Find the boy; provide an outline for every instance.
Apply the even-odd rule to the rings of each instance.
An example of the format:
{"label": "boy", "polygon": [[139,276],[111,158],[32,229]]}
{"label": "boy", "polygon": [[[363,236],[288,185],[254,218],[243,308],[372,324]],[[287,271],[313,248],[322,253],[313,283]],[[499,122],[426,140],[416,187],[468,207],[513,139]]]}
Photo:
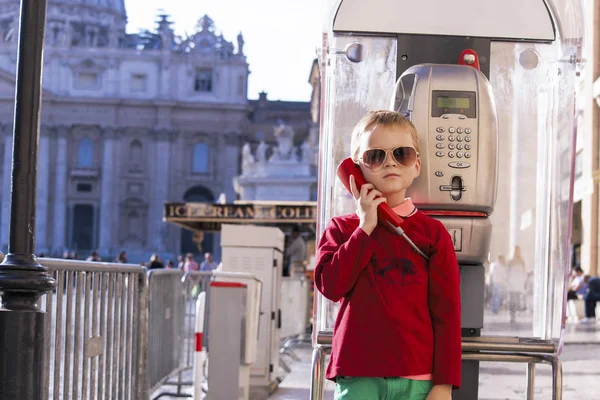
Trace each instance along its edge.
{"label": "boy", "polygon": [[[459,269],[452,242],[444,226],[416,209],[410,198],[405,198],[406,190],[420,172],[419,145],[415,126],[399,113],[388,111],[370,112],[358,123],[353,132],[351,146],[353,159],[359,166],[367,182],[359,191],[352,176],[349,182],[356,202],[356,214],[332,218],[319,243],[315,280],[316,287],[327,299],[342,303],[335,323],[331,357],[326,374],[327,379],[336,380],[336,400],[380,399],[451,400],[451,389],[460,387],[461,367],[461,342]],[[420,256],[403,238],[377,223],[377,206],[384,202],[405,219],[402,227],[414,243],[429,257],[429,262]]]}

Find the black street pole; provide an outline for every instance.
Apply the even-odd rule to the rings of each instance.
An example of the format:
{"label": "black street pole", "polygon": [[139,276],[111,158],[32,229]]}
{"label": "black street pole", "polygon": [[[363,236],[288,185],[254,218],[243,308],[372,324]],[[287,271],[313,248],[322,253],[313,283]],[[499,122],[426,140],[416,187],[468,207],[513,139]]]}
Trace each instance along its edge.
{"label": "black street pole", "polygon": [[21,0],[13,136],[13,147],[10,219],[8,253],[0,266],[0,293],[2,297],[2,307],[0,311],[0,399],[30,400],[41,400],[43,392],[42,384],[46,366],[44,362],[44,332],[45,314],[40,307],[40,297],[54,288],[54,282],[46,268],[39,264],[34,254],[35,242],[37,183],[37,171],[41,101],[41,89],[46,8],[47,0]]}

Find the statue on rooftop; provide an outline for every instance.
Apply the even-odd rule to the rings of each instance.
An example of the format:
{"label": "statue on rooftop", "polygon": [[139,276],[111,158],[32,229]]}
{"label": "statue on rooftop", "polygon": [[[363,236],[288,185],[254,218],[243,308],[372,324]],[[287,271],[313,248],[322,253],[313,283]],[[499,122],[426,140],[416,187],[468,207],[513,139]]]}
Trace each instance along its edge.
{"label": "statue on rooftop", "polygon": [[294,132],[291,126],[285,124],[280,119],[279,125],[274,128],[274,134],[278,142],[278,146],[273,155],[275,160],[290,160],[292,156],[293,142],[294,136]]}

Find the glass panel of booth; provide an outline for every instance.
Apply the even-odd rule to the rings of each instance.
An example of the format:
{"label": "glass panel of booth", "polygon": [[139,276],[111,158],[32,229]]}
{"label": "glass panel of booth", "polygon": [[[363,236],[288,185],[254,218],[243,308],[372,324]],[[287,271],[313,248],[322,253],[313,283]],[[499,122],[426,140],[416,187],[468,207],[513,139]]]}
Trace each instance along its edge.
{"label": "glass panel of booth", "polygon": [[[352,63],[344,56],[331,56],[328,62],[327,80],[325,92],[337,99],[345,99],[334,104],[328,104],[325,109],[325,122],[323,127],[325,132],[324,147],[320,150],[330,155],[321,158],[321,189],[322,197],[320,217],[328,220],[333,216],[354,212],[354,202],[351,196],[336,177],[336,168],[340,161],[350,154],[350,134],[358,119],[369,110],[388,108],[395,83],[396,38],[355,37],[357,36],[336,38],[332,47],[343,49],[349,44],[358,41],[364,46],[364,53],[372,55],[359,63]],[[316,331],[332,331],[338,306],[318,295],[317,303]],[[326,221],[320,221],[319,228],[321,234],[326,225]]]}
{"label": "glass panel of booth", "polygon": [[[498,120],[498,159],[497,197],[491,217],[492,237],[488,260],[484,265],[486,277],[484,320],[481,335],[537,338],[558,343],[564,334],[566,282],[570,267],[570,236],[574,157],[576,68],[581,50],[581,33],[576,26],[580,16],[571,2],[557,1],[550,4],[550,11],[569,16],[557,28],[557,40],[545,43],[492,41],[490,49],[489,74]],[[341,35],[325,31],[324,41],[329,47],[328,57],[320,62],[325,68],[323,117],[322,125],[318,237],[332,217],[354,212],[354,201],[336,177],[337,164],[350,155],[350,134],[357,121],[369,110],[389,109],[397,77],[396,37]],[[332,331],[339,306],[318,294],[315,305],[315,333]],[[364,59],[359,62],[351,62],[342,50],[355,41],[363,44]],[[328,7],[341,1],[331,0]],[[505,262],[498,261],[500,256],[504,256]]]}

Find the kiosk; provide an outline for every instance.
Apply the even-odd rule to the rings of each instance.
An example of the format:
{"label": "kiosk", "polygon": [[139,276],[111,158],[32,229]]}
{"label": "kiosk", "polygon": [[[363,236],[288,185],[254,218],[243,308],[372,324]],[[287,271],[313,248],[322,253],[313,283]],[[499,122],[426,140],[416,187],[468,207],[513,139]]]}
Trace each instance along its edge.
{"label": "kiosk", "polygon": [[[454,399],[478,399],[479,361],[523,362],[528,364],[528,396],[533,395],[535,362],[549,362],[553,367],[554,399],[561,398],[560,354],[565,320],[564,306],[570,255],[570,226],[572,206],[576,87],[581,64],[583,28],[582,5],[577,1],[514,0],[481,2],[476,0],[456,2],[425,0],[416,3],[402,0],[333,0],[325,2],[320,64],[323,85],[317,238],[331,217],[355,212],[354,201],[336,176],[337,165],[350,154],[350,136],[353,127],[369,110],[386,109],[398,110],[412,120],[419,132],[422,172],[409,191],[417,207],[444,223],[453,239],[461,270],[463,357],[462,389],[454,392]],[[331,343],[337,305],[316,294],[313,337],[313,379],[310,399],[323,399],[325,358]],[[489,271],[489,264],[504,255],[509,262],[494,268],[505,269],[504,279]]]}

